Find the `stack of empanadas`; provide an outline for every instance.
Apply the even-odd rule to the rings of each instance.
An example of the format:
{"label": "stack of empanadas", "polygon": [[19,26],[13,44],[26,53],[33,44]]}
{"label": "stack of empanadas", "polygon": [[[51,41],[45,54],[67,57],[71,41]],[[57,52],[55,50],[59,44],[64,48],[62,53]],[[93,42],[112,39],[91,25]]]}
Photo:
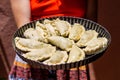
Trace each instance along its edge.
{"label": "stack of empanadas", "polygon": [[50,20],[46,19],[42,22],[44,23],[39,23],[41,22],[37,21],[36,24],[35,28],[27,28],[29,29],[25,30],[24,35],[25,38],[20,37],[16,37],[15,40],[16,47],[22,51],[27,53],[24,53],[23,55],[24,57],[35,61],[40,61],[44,63],[45,64],[52,65],[68,63],[79,61],[84,59],[86,55],[89,55],[94,54],[98,51],[99,51],[105,47],[106,47],[108,42],[107,38],[103,37],[98,37],[98,32],[95,32],[97,31],[90,29],[92,30],[85,30],[84,26],[78,23],[74,23],[73,25],[66,21],[58,19]]}

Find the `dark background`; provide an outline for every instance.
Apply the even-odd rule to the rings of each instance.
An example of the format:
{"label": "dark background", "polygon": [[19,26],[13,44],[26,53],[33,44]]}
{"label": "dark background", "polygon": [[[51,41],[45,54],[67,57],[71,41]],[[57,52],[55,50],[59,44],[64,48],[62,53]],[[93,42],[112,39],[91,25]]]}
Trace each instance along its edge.
{"label": "dark background", "polygon": [[[120,0],[98,0],[98,4],[97,19],[98,23],[104,26],[110,32],[112,39],[111,45],[109,47],[105,54],[100,58],[94,62],[93,61],[93,66],[95,73],[96,80],[120,80],[120,75],[119,77],[120,71],[120,52],[119,54],[120,46],[119,48],[120,44],[120,19],[119,21],[120,15]],[[14,21],[10,6],[10,4],[9,0],[0,0],[0,80],[1,80],[1,77],[7,77],[8,74],[11,67],[12,66],[15,54],[14,50],[13,50],[11,42],[12,38],[12,36],[17,28]]]}
{"label": "dark background", "polygon": [[109,48],[103,57],[102,57],[93,63],[94,65],[94,67],[96,75],[97,80],[120,80],[120,53],[119,54],[120,50],[119,52],[120,48],[119,46],[120,44],[120,0],[98,0],[98,23],[106,27],[110,33],[112,38],[112,40],[111,44]]}

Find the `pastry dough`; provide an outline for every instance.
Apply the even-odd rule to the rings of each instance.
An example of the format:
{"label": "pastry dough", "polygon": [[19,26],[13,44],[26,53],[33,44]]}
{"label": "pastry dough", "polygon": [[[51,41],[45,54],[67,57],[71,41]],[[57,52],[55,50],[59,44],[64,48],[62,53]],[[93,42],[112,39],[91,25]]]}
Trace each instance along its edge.
{"label": "pastry dough", "polygon": [[52,24],[53,22],[53,20],[45,19],[43,22],[43,24]]}
{"label": "pastry dough", "polygon": [[71,28],[70,22],[69,24],[67,21],[66,21],[58,19],[54,20],[54,22],[52,24],[60,34],[62,36],[68,36],[69,32],[69,31]]}
{"label": "pastry dough", "polygon": [[47,30],[51,36],[54,35],[58,35],[58,34],[53,26],[49,23],[47,24],[45,24],[45,26]]}
{"label": "pastry dough", "polygon": [[68,55],[66,51],[57,51],[50,57],[51,58],[47,60],[43,63],[50,65],[53,65],[66,63],[67,59],[68,59]]}
{"label": "pastry dough", "polygon": [[77,43],[76,42],[77,46],[81,47],[85,47],[89,41],[93,40],[93,39],[97,38],[98,34],[95,30],[88,30],[86,31],[85,31],[81,37],[81,38]]}
{"label": "pastry dough", "polygon": [[99,51],[104,48],[107,44],[108,40],[104,37],[101,37],[94,39],[90,41],[87,45],[87,47],[83,49],[87,55],[94,54],[98,51]]}
{"label": "pastry dough", "polygon": [[77,23],[75,23],[72,27],[70,31],[69,38],[75,41],[77,41],[81,38],[82,34],[86,31],[85,30],[84,26],[81,25]]}
{"label": "pastry dough", "polygon": [[[56,31],[56,29],[52,24],[53,21],[51,20],[45,19],[43,23],[44,24],[37,22],[36,25],[36,30],[38,30],[40,32],[41,36],[45,37],[44,38],[54,35],[61,35],[57,32],[59,31]],[[38,25],[38,26],[37,27],[37,25]]]}
{"label": "pastry dough", "polygon": [[71,50],[69,54],[69,57],[67,63],[79,61],[84,59],[85,58],[85,54],[84,51],[75,45],[73,45]]}
{"label": "pastry dough", "polygon": [[48,37],[48,41],[52,44],[60,48],[61,49],[68,51],[72,48],[72,46],[74,43],[74,41],[69,39],[70,38],[66,38],[59,36],[50,36],[52,37]]}
{"label": "pastry dough", "polygon": [[37,40],[41,40],[39,41],[43,40],[43,36],[41,35],[42,33],[41,32],[36,30],[33,28],[27,28],[29,29],[25,30],[24,35],[26,38]]}
{"label": "pastry dough", "polygon": [[44,48],[38,49],[36,49],[22,55],[25,56],[23,57],[33,60],[38,61],[42,61],[47,59],[53,55],[54,52],[55,54],[56,48],[55,47],[49,46]]}
{"label": "pastry dough", "polygon": [[28,39],[17,37],[15,39],[15,43],[17,48],[23,51],[31,51],[33,49],[39,49],[45,47],[50,46],[52,45],[41,42],[38,41],[33,39]]}
{"label": "pastry dough", "polygon": [[36,28],[40,28],[44,30],[46,30],[45,26],[43,25],[45,24],[43,24],[38,21],[37,21],[35,26]]}

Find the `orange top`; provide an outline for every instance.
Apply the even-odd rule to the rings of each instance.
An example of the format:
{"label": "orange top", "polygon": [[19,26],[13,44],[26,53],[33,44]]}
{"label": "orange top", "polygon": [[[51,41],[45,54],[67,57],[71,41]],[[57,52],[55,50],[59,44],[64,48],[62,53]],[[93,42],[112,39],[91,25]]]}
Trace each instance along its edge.
{"label": "orange top", "polygon": [[72,16],[83,17],[85,16],[86,6],[86,0],[30,0],[31,8],[31,19],[33,20],[38,19],[42,17],[51,16]]}

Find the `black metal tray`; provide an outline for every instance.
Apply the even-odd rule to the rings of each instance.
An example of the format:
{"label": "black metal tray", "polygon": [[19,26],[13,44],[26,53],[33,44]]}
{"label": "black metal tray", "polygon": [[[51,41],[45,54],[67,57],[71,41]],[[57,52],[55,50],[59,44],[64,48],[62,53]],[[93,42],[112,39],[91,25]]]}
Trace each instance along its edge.
{"label": "black metal tray", "polygon": [[[87,64],[94,61],[103,55],[107,49],[111,41],[111,37],[110,34],[105,27],[104,27],[97,23],[87,19],[75,17],[69,16],[54,16],[56,17],[52,17],[42,18],[38,20],[33,21],[27,24],[26,24],[17,30],[13,36],[13,40],[12,41],[14,49],[18,55],[18,56],[31,65],[37,66],[38,67],[42,69],[56,70],[61,69],[65,69],[63,70],[67,69],[65,70],[72,68],[76,68]],[[59,19],[67,21],[72,24],[74,23],[78,23],[82,24],[85,28],[86,30],[93,29],[91,30],[96,30],[99,34],[98,36],[102,37],[106,37],[108,39],[108,43],[106,47],[100,51],[94,54],[87,56],[86,56],[84,60],[81,60],[76,62],[63,64],[55,65],[48,65],[41,63],[43,62],[35,61],[31,60],[26,58],[22,56],[23,52],[22,52],[16,48],[14,40],[14,38],[18,36],[19,37],[23,37],[23,34],[26,29],[31,28],[29,27],[35,28],[36,21],[43,22],[43,20],[47,19],[52,20],[57,18],[59,18]]]}

